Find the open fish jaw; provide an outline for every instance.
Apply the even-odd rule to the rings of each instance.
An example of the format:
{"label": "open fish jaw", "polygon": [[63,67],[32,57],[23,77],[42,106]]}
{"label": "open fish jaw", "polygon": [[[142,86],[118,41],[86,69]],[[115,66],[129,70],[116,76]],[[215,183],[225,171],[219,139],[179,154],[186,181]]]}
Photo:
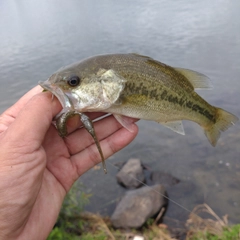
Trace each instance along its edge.
{"label": "open fish jaw", "polygon": [[80,119],[82,122],[84,127],[89,133],[92,137],[93,138],[99,152],[102,162],[103,167],[105,174],[107,173],[107,169],[106,167],[105,160],[100,144],[96,135],[94,127],[92,122],[90,118],[84,114],[78,111],[74,110],[74,104],[71,102],[69,97],[58,87],[53,84],[49,83],[48,80],[44,82],[39,82],[39,85],[44,89],[49,91],[58,98],[63,108],[61,112],[55,117],[56,123],[56,127],[60,136],[64,137],[68,134],[67,132],[67,128],[66,124],[68,119],[76,115],[79,115]]}
{"label": "open fish jaw", "polygon": [[63,108],[64,109],[73,109],[73,106],[70,100],[66,94],[62,91],[62,89],[57,86],[55,86],[52,84],[47,81],[49,80],[43,82],[39,82],[39,85],[44,89],[49,91],[58,98],[59,101]]}

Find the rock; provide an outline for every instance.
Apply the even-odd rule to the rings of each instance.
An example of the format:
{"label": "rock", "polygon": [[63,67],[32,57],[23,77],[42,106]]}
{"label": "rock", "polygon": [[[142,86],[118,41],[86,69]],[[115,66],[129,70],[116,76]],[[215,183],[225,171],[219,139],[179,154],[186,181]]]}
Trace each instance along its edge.
{"label": "rock", "polygon": [[180,182],[180,180],[174,177],[170,174],[165,172],[158,171],[158,172],[156,171],[152,173],[151,177],[153,184],[162,184],[167,190],[170,186],[171,187]]}
{"label": "rock", "polygon": [[150,187],[146,186],[139,189],[133,190],[128,191],[119,203],[111,217],[111,220],[114,227],[119,228],[139,228],[145,223],[147,219],[153,216],[159,212],[161,208],[167,204],[167,199],[163,196],[167,195],[163,186],[159,184]]}
{"label": "rock", "polygon": [[145,180],[145,179],[141,162],[139,159],[129,159],[127,162],[117,174],[116,177],[118,182],[127,188],[132,189],[134,189],[140,187]]}
{"label": "rock", "polygon": [[188,196],[192,195],[195,189],[197,188],[193,182],[189,181],[182,181],[182,182],[175,186],[171,188],[169,188],[168,193],[168,195],[174,198],[174,199],[178,199],[184,197],[182,198],[186,198],[186,196]]}

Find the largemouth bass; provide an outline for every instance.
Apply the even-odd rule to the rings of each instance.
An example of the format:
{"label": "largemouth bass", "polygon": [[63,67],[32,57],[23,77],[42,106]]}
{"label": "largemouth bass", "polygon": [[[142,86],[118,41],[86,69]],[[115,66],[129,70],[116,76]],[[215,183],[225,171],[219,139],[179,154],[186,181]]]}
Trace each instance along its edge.
{"label": "largemouth bass", "polygon": [[220,136],[221,132],[226,130],[238,120],[236,116],[222,109],[213,106],[208,103],[193,90],[196,89],[208,89],[210,86],[208,77],[200,73],[186,69],[172,67],[155,60],[149,57],[136,54],[112,54],[96,56],[81,61],[60,69],[44,82],[39,83],[43,88],[52,92],[59,100],[63,107],[63,109],[57,121],[57,127],[61,136],[66,136],[66,120],[74,115],[79,114],[84,126],[91,134],[94,138],[102,157],[103,164],[105,162],[91,122],[83,112],[103,112],[112,113],[119,122],[131,132],[131,127],[127,123],[122,116],[126,116],[136,118],[155,121],[171,129],[176,132],[184,135],[184,131],[181,120],[189,120],[198,123],[203,129],[206,136],[211,144],[215,146]]}

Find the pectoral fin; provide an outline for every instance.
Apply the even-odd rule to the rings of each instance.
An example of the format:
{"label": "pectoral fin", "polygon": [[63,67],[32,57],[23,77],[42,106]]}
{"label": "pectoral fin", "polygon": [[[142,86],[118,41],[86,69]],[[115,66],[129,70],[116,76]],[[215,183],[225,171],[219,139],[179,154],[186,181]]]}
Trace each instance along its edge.
{"label": "pectoral fin", "polygon": [[182,123],[182,121],[172,121],[170,122],[164,122],[166,123],[159,122],[159,123],[168,128],[182,135],[185,135],[184,129]]}
{"label": "pectoral fin", "polygon": [[130,121],[128,117],[122,116],[124,115],[113,114],[113,115],[120,124],[130,132],[133,132],[134,131],[132,121]]}

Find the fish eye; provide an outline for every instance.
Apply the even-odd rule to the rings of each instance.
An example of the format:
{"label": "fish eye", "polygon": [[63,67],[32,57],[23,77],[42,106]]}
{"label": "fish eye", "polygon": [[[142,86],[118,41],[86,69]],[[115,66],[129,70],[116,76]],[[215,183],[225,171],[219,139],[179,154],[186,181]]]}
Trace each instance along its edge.
{"label": "fish eye", "polygon": [[68,79],[67,83],[68,81],[68,85],[70,85],[72,87],[78,86],[80,82],[80,78],[77,76],[72,76]]}

